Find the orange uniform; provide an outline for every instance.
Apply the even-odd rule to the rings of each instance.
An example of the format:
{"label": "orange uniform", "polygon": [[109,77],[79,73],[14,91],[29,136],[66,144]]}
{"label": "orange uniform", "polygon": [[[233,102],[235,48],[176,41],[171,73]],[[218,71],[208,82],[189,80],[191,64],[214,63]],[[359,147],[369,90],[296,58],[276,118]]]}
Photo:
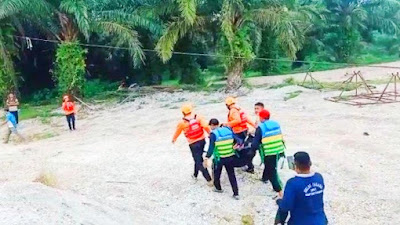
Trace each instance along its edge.
{"label": "orange uniform", "polygon": [[249,124],[253,127],[255,127],[256,126],[254,122],[248,118],[246,114],[239,108],[235,106],[232,106],[229,112],[228,117],[228,126],[232,128],[233,132],[237,134],[242,132],[248,130],[247,124]]}
{"label": "orange uniform", "polygon": [[[212,132],[211,131],[206,120],[200,116],[191,114],[190,114],[186,116],[178,123],[176,130],[176,131],[173,137],[173,141],[174,143],[183,131],[185,135],[190,145],[191,144],[205,139],[204,130],[208,133]],[[191,130],[191,125],[193,125],[198,127],[197,129]]]}
{"label": "orange uniform", "polygon": [[63,102],[62,107],[62,108],[64,111],[66,115],[70,115],[74,113],[75,113],[75,104],[72,102]]}

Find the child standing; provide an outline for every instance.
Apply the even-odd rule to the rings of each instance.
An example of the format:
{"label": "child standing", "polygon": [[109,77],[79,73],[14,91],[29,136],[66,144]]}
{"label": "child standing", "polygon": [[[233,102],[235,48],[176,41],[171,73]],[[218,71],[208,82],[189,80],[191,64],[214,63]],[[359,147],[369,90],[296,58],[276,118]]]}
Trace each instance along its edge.
{"label": "child standing", "polygon": [[18,110],[19,102],[15,95],[16,94],[10,93],[7,98],[7,102],[6,103],[10,113],[13,114],[16,120],[17,125],[19,122]]}
{"label": "child standing", "polygon": [[75,113],[76,115],[75,105],[73,101],[71,101],[70,97],[67,95],[63,97],[63,101],[62,108],[64,110],[68,124],[70,131],[75,130]]}
{"label": "child standing", "polygon": [[25,142],[26,141],[24,137],[18,133],[17,128],[17,122],[15,116],[10,112],[8,108],[6,108],[5,111],[6,113],[5,118],[5,122],[4,122],[0,125],[4,125],[7,124],[8,128],[8,132],[7,132],[4,140],[4,144],[7,144],[12,133],[13,133],[19,137],[19,138]]}

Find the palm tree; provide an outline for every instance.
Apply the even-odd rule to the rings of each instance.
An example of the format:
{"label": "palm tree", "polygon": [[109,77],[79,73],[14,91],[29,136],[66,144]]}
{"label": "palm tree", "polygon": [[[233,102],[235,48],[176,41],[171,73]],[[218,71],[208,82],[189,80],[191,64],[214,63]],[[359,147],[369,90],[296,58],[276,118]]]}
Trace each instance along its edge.
{"label": "palm tree", "polygon": [[[14,36],[16,32],[14,28],[18,25],[20,19],[26,18],[27,15],[21,14],[22,10],[27,7],[33,9],[42,9],[40,2],[36,2],[35,0],[23,0],[15,2],[12,0],[1,0],[0,3],[0,94],[4,96],[5,93],[11,90],[16,91],[18,86],[18,80],[15,73],[13,64],[12,57],[16,55],[17,50],[14,44]],[[31,16],[35,16],[35,13],[32,13]]]}
{"label": "palm tree", "polygon": [[0,20],[0,95],[4,96],[8,91],[17,87],[17,80],[15,75],[14,68],[12,61],[12,57],[15,52],[15,47],[13,41],[13,36],[14,30],[10,23],[5,20]]}
{"label": "palm tree", "polygon": [[[1,0],[7,3],[3,5],[4,11],[0,6],[0,16],[7,10],[10,12],[17,11],[25,15],[29,15],[34,11],[35,17],[36,25],[46,29],[49,37],[57,39],[61,42],[60,47],[70,46],[73,49],[79,50],[79,41],[83,39],[89,42],[91,34],[95,33],[102,36],[110,37],[115,45],[120,46],[128,47],[132,59],[135,66],[139,66],[143,62],[145,57],[139,39],[139,35],[135,28],[142,27],[151,31],[161,30],[160,26],[155,25],[154,21],[146,16],[138,15],[134,9],[130,7],[125,7],[108,0],[99,1],[83,0]],[[85,72],[78,74],[73,71],[69,71],[65,75],[69,84],[64,84],[69,87],[65,91],[76,89],[72,85],[75,77],[83,77]],[[84,60],[86,54],[82,54],[81,59],[75,60],[79,65]],[[71,59],[67,57],[64,65],[70,65]],[[57,66],[62,62],[58,60]],[[57,57],[61,55],[58,51]],[[38,16],[38,12],[42,12]]]}
{"label": "palm tree", "polygon": [[268,28],[277,39],[279,44],[285,52],[287,56],[294,59],[304,40],[304,34],[314,15],[312,7],[302,6],[298,6],[298,1],[250,0],[246,1],[242,0],[218,0],[220,11],[211,15],[212,17],[205,20],[205,15],[198,15],[197,12],[207,1],[183,0],[175,0],[173,3],[179,6],[180,13],[168,25],[166,30],[157,45],[156,49],[159,53],[160,57],[165,61],[170,59],[175,45],[179,39],[196,29],[201,29],[204,25],[206,21],[219,21],[221,31],[219,45],[219,52],[226,68],[227,86],[228,91],[237,89],[242,85],[243,77],[243,72],[246,66],[255,56],[256,50],[262,39],[261,33],[264,29]]}
{"label": "palm tree", "polygon": [[327,46],[333,46],[336,57],[341,61],[348,62],[357,55],[357,51],[361,48],[360,43],[361,37],[361,33],[370,33],[374,30],[395,35],[399,33],[399,26],[398,22],[399,18],[400,2],[396,0],[371,0],[367,1],[357,0],[328,0],[326,3],[327,8],[330,12],[328,19],[329,26],[326,33],[326,37],[328,37],[328,42]]}

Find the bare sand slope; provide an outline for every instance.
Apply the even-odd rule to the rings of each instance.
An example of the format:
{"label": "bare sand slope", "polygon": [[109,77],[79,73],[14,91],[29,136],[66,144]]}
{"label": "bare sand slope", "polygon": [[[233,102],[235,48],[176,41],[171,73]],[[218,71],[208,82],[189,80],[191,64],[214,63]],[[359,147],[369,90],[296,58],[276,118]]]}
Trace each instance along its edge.
{"label": "bare sand slope", "polygon": [[[182,102],[192,101],[196,106],[196,111],[208,118],[216,117],[222,121],[226,118],[227,110],[222,102],[226,94],[220,93],[192,93],[184,92],[172,94],[161,93],[138,99],[133,102],[121,105],[114,105],[90,114],[85,118],[79,118],[77,132],[66,132],[64,119],[60,118],[52,122],[63,126],[39,126],[40,122],[25,122],[21,131],[26,134],[43,130],[60,133],[56,137],[23,145],[0,145],[0,179],[2,183],[0,187],[0,217],[3,224],[58,224],[62,221],[66,224],[194,224],[241,224],[242,215],[254,216],[255,224],[272,224],[277,207],[272,199],[274,195],[271,186],[258,181],[262,167],[257,166],[257,174],[249,175],[237,170],[241,200],[236,201],[231,198],[232,194],[225,171],[222,177],[222,185],[225,191],[221,194],[213,193],[202,178],[196,182],[191,179],[193,161],[185,139],[181,137],[176,145],[169,144],[177,122],[181,117],[179,109]],[[260,88],[239,99],[240,105],[250,113],[256,100],[264,102],[274,118],[280,122],[286,139],[289,155],[301,149],[310,152],[314,164],[313,168],[323,174],[326,182],[326,211],[331,223],[341,225],[356,224],[371,225],[400,223],[400,184],[398,172],[400,168],[400,139],[400,104],[392,104],[358,107],[329,102],[322,98],[338,94],[334,92],[321,92],[293,86],[274,90]],[[30,183],[43,171],[52,173],[58,178],[58,187],[54,189]],[[296,98],[284,101],[285,94],[299,90],[303,92]],[[283,169],[280,173],[284,181],[294,174],[290,171]],[[62,202],[72,202],[70,210]],[[89,202],[97,207],[89,207],[83,202]],[[259,165],[260,160],[256,155],[255,164]],[[21,212],[17,218],[13,216],[17,212]]]}
{"label": "bare sand slope", "polygon": [[[389,68],[392,67],[400,67],[400,61],[396,62],[371,65],[372,67],[365,66],[355,67],[351,67],[333,70],[325,71],[313,72],[312,76],[319,81],[326,82],[334,82],[343,81],[349,78],[348,74],[354,74],[352,73],[360,71],[366,80],[372,80],[381,79],[386,80],[391,73],[396,73],[400,71],[400,69],[396,68]],[[269,76],[251,78],[247,79],[248,83],[252,85],[261,85],[281,83],[284,80],[292,76],[296,81],[302,81],[307,73],[299,73],[297,74]],[[390,67],[388,68],[381,68],[377,66]]]}

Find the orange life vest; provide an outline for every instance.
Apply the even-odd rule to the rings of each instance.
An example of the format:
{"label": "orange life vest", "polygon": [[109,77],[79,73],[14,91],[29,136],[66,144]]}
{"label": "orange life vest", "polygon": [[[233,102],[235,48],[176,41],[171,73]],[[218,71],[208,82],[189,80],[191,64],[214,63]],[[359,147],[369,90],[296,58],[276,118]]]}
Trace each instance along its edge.
{"label": "orange life vest", "polygon": [[73,102],[64,102],[62,107],[66,114],[67,115],[74,113],[75,109],[75,106]]}
{"label": "orange life vest", "polygon": [[182,119],[186,121],[190,124],[189,125],[188,129],[184,131],[185,135],[188,139],[196,139],[200,138],[204,135],[204,131],[203,128],[198,120],[196,119],[197,115],[195,115],[194,118],[190,119],[184,118]]}
{"label": "orange life vest", "polygon": [[[240,124],[235,127],[240,127],[242,131],[248,130],[247,124],[248,120],[247,114],[242,110],[238,107],[236,107],[234,108],[238,110],[240,114],[240,118],[241,120]],[[229,113],[228,115],[228,122],[229,120]]]}
{"label": "orange life vest", "polygon": [[65,109],[68,111],[73,111],[74,109],[74,104],[71,102],[67,102],[65,106]]}

